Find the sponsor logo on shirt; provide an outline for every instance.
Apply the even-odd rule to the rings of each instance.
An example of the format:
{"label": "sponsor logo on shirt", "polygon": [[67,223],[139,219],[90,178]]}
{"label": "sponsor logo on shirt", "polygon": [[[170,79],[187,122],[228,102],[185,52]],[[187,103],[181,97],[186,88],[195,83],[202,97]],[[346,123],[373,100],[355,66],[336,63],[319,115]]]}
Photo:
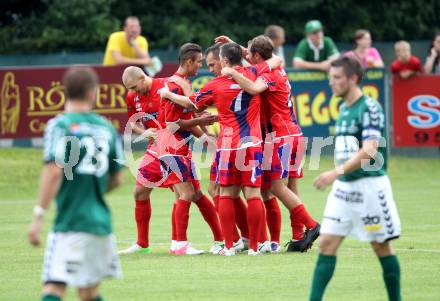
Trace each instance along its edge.
{"label": "sponsor logo on shirt", "polygon": [[348,192],[343,190],[339,188],[337,188],[334,194],[335,197],[339,199],[348,203],[356,203],[358,204],[363,203],[363,195],[361,192],[357,191],[352,191]]}

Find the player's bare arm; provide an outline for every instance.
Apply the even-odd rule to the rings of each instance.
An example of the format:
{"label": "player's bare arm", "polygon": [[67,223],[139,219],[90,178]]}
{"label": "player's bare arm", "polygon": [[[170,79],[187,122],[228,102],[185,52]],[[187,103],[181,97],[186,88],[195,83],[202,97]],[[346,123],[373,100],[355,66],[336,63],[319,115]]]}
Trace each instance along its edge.
{"label": "player's bare arm", "polygon": [[[194,111],[194,117],[200,117],[211,113],[205,112],[207,111],[202,111],[198,112]],[[208,127],[207,129],[207,126],[203,125],[201,126],[200,127],[200,128],[203,132],[204,133],[209,136],[213,136],[209,133]]]}
{"label": "player's bare arm", "polygon": [[189,96],[192,92],[192,87],[190,83],[181,77],[174,75],[169,78],[168,82],[172,82],[175,83],[182,88],[184,96]]}
{"label": "player's bare arm", "polygon": [[[217,44],[234,43],[235,43],[234,41],[227,36],[225,35],[220,35],[214,39],[214,42]],[[248,52],[247,48],[244,47],[240,45],[240,46],[242,53],[242,57],[245,58],[246,58]]]}
{"label": "player's bare arm", "polygon": [[28,239],[30,244],[36,246],[40,245],[40,236],[41,228],[45,211],[47,210],[51,202],[55,197],[59,189],[60,184],[63,176],[62,169],[55,164],[55,162],[50,162],[45,165],[41,174],[40,187],[36,206],[34,207],[33,218],[32,222],[29,228],[28,235]]}
{"label": "player's bare arm", "polygon": [[161,99],[165,98],[185,108],[194,108],[194,106],[187,96],[179,95],[174,93],[170,91],[167,85],[167,84],[164,85],[166,86],[159,91]]}
{"label": "player's bare arm", "polygon": [[223,75],[231,76],[240,86],[243,90],[252,95],[258,94],[266,90],[267,89],[267,85],[266,84],[263,80],[259,78],[254,82],[244,76],[240,73],[234,69],[229,67],[224,67],[221,72],[222,72],[222,76]]}
{"label": "player's bare arm", "polygon": [[179,127],[179,130],[185,130],[190,129],[197,126],[202,126],[211,125],[219,120],[217,115],[207,114],[205,114],[205,115],[187,120],[182,119],[169,125],[170,124],[167,124],[167,128],[172,131],[172,129],[173,131],[176,123]]}
{"label": "player's bare arm", "polygon": [[157,136],[157,129],[153,128],[151,128],[145,129],[141,124],[136,122],[137,123],[132,123],[133,131],[134,133],[139,135],[142,136],[142,139],[153,140],[155,140]]}
{"label": "player's bare arm", "polygon": [[272,57],[266,60],[266,62],[269,66],[271,70],[278,68],[282,66],[283,62],[282,58],[274,54],[272,54]]}
{"label": "player's bare arm", "polygon": [[379,140],[363,140],[363,147],[351,158],[345,162],[341,165],[332,170],[321,173],[314,181],[314,185],[317,189],[321,190],[325,189],[328,185],[332,184],[340,174],[347,174],[352,172],[360,168],[365,164],[368,164],[369,160],[375,157],[378,150],[379,144]]}

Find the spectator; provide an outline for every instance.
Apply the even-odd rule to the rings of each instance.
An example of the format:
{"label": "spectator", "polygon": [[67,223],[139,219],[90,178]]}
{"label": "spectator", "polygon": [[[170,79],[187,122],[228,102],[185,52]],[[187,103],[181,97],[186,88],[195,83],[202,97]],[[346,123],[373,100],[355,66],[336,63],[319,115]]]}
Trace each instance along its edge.
{"label": "spectator", "polygon": [[138,17],[131,16],[126,18],[124,25],[123,31],[115,32],[111,34],[108,40],[105,52],[104,60],[103,64],[108,66],[113,65],[128,65],[149,66],[153,65],[153,60],[150,58],[148,50],[148,43],[145,37],[141,36],[141,28]]}
{"label": "spectator", "polygon": [[434,74],[439,75],[440,73],[440,32],[437,32],[434,37],[431,44],[429,49],[429,53],[425,63],[424,70],[426,74]]}
{"label": "spectator", "polygon": [[391,71],[393,75],[399,76],[405,79],[418,74],[422,73],[422,66],[420,60],[416,57],[411,55],[411,49],[410,44],[406,41],[401,41],[395,42],[394,49],[395,47],[395,52],[397,59],[392,62],[391,67]]}
{"label": "spectator", "polygon": [[323,28],[321,22],[317,20],[312,20],[306,23],[305,28],[306,38],[302,39],[298,45],[293,60],[293,67],[303,69],[310,69],[328,71],[330,67],[330,63],[339,56],[339,52],[333,40],[329,37],[325,37],[323,33]]}
{"label": "spectator", "polygon": [[372,41],[371,35],[369,31],[364,29],[360,29],[355,32],[354,38],[355,46],[354,50],[348,52],[343,55],[356,59],[361,65],[364,69],[369,68],[381,68],[385,66],[380,55],[376,48],[371,47]]}
{"label": "spectator", "polygon": [[284,54],[283,45],[285,42],[285,33],[284,29],[280,26],[276,25],[268,25],[265,30],[264,35],[270,38],[274,46],[274,54],[281,58],[283,61],[282,67],[285,67],[285,58]]}

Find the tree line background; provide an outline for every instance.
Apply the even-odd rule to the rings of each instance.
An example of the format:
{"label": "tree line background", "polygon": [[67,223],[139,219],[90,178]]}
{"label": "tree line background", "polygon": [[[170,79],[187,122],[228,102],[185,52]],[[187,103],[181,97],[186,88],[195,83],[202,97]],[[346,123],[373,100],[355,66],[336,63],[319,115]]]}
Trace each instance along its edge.
{"label": "tree line background", "polygon": [[304,37],[304,23],[311,19],[320,19],[325,28],[325,34],[340,42],[350,42],[355,29],[364,28],[370,30],[375,41],[395,41],[400,39],[415,40],[431,40],[435,31],[440,29],[440,0],[403,0],[399,1],[379,0],[362,1],[350,0],[256,0],[252,1],[240,0],[231,1],[193,0],[132,0],[128,1],[106,0],[7,0],[0,3],[0,54],[45,53],[64,51],[103,51],[110,33],[121,29],[125,18],[130,15],[138,16],[141,22],[143,35],[147,37],[152,49],[173,49],[186,42],[191,41],[206,47],[212,43],[214,37],[220,34],[226,34],[242,44],[252,37],[263,32],[266,25],[277,24],[285,28],[287,44],[297,44],[300,39]]}

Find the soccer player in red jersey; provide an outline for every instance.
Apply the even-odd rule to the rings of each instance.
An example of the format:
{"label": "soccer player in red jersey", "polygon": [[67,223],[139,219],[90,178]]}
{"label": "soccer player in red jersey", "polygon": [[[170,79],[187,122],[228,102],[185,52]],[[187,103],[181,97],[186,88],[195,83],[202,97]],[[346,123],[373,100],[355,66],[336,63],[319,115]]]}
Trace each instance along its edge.
{"label": "soccer player in red jersey", "polygon": [[[249,235],[247,221],[247,207],[239,195],[234,201],[233,199],[235,211],[236,227],[234,227],[234,243],[233,245],[236,251],[243,251],[248,249],[248,239]],[[220,49],[220,44],[215,44],[205,50],[205,60],[209,71],[215,75],[215,77],[221,76],[221,70],[222,68],[219,55]],[[216,183],[217,175],[217,169],[214,159],[210,171],[210,180],[208,189],[208,193],[212,196],[217,212],[218,210],[219,201],[220,195],[220,186]],[[241,233],[241,238],[237,228],[238,227]]]}
{"label": "soccer player in red jersey", "polygon": [[[148,139],[156,137],[157,133],[161,128],[163,124],[163,107],[159,105],[161,100],[157,90],[162,89],[169,78],[152,78],[148,76],[138,67],[130,66],[125,69],[122,78],[123,83],[129,92],[126,97],[127,111],[133,132],[142,136]],[[135,202],[135,217],[137,228],[137,242],[132,246],[119,252],[120,254],[143,253],[148,253],[151,251],[149,247],[149,225],[151,214],[150,194],[154,187],[165,187],[163,174],[158,157],[157,145],[154,143],[149,143],[138,172],[134,194]],[[132,116],[139,113],[139,116]]]}
{"label": "soccer player in red jersey", "polygon": [[[163,99],[164,105],[165,119],[167,131],[161,136],[160,145],[160,154],[159,158],[167,173],[166,185],[172,185],[174,189],[179,195],[174,212],[174,220],[176,227],[176,242],[174,247],[173,253],[179,255],[192,255],[204,253],[203,251],[195,249],[188,243],[187,236],[187,229],[189,217],[189,209],[192,201],[196,204],[212,231],[214,238],[214,244],[210,251],[217,254],[223,246],[223,236],[215,207],[203,193],[200,189],[200,184],[196,177],[195,170],[195,166],[191,159],[191,153],[188,143],[188,141],[193,133],[198,138],[204,134],[199,128],[193,127],[201,124],[194,119],[192,109],[185,108],[174,103],[166,99]],[[182,46],[179,51],[179,68],[174,76],[186,80],[190,77],[196,75],[201,66],[202,60],[202,51],[199,45],[191,43],[187,43]],[[167,87],[176,94],[183,95],[183,89],[174,82],[169,82]]]}
{"label": "soccer player in red jersey", "polygon": [[[159,78],[150,78],[139,67],[130,66],[125,69],[122,78],[123,83],[129,92],[126,97],[127,111],[129,119],[136,113],[142,113],[141,119],[136,118],[131,124],[134,133],[141,135],[147,138],[155,138],[157,130],[160,126],[157,120],[159,114],[160,102],[160,98],[157,91],[163,87],[167,79]],[[157,154],[154,150],[154,143],[149,143],[137,176],[136,187],[134,192],[135,204],[135,217],[137,228],[137,242],[132,246],[119,252],[120,254],[141,253],[148,253],[152,250],[149,247],[149,225],[151,214],[150,194],[154,187],[159,186],[163,181],[162,173]]]}
{"label": "soccer player in red jersey", "polygon": [[[237,83],[228,76],[220,76],[210,81],[200,90],[188,98],[177,95],[167,90],[162,90],[161,96],[187,107],[195,106],[199,111],[215,103],[219,114],[220,131],[217,143],[216,163],[220,190],[219,214],[225,239],[225,248],[221,254],[229,256],[236,254],[233,245],[233,229],[235,225],[235,212],[233,201],[239,194],[242,187],[248,204],[249,249],[248,255],[259,255],[257,244],[263,217],[264,208],[260,193],[261,179],[262,141],[260,123],[260,106],[261,100],[259,95],[252,96],[241,89]],[[273,57],[272,61],[247,68],[241,66],[242,55],[240,46],[234,43],[226,43],[220,47],[220,57],[222,67],[232,67],[253,80],[270,68],[269,65],[275,61],[280,65],[282,60]]]}
{"label": "soccer player in red jersey", "polygon": [[[287,250],[305,252],[319,235],[320,225],[314,220],[310,216],[298,196],[286,186],[285,179],[292,177],[297,178],[303,176],[299,166],[302,158],[303,138],[301,129],[297,123],[290,94],[291,89],[287,75],[283,68],[276,68],[259,76],[255,81],[250,80],[232,68],[224,68],[221,73],[232,77],[244,90],[253,95],[261,93],[265,119],[267,137],[265,146],[263,165],[263,196],[267,196],[265,200],[266,210],[270,213],[274,208],[275,198],[269,198],[271,193],[281,200],[290,212],[292,232],[292,239]],[[249,45],[248,58],[251,63],[258,64],[272,57],[273,45],[269,38],[264,36],[259,36],[251,40]],[[274,241],[279,243],[279,222],[275,220],[273,232],[271,229],[271,218],[277,219],[278,214],[274,217],[268,214],[269,230],[275,237]],[[304,225],[307,229],[305,236],[303,232]],[[280,246],[273,244],[274,249]]]}

